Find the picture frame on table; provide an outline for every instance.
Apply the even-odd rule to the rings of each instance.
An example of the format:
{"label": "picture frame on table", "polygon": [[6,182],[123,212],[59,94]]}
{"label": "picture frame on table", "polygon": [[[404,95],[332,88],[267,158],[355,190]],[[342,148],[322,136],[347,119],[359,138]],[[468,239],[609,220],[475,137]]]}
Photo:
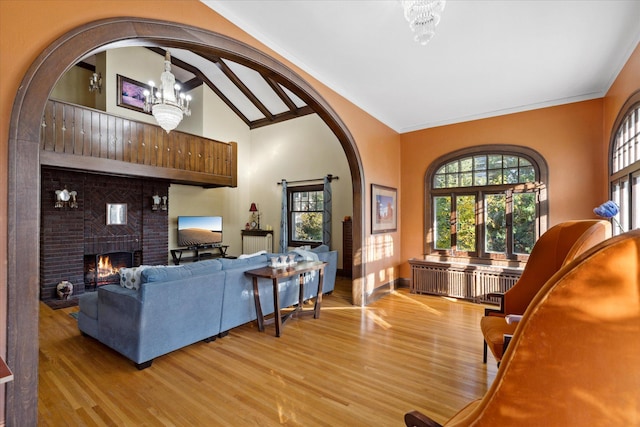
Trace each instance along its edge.
{"label": "picture frame on table", "polygon": [[148,86],[140,82],[118,74],[117,77],[117,106],[148,114],[152,113],[144,111],[144,106],[145,100],[144,91],[149,89]]}
{"label": "picture frame on table", "polygon": [[371,184],[371,210],[372,226],[371,233],[373,234],[393,232],[397,230],[397,189],[395,188],[375,184]]}

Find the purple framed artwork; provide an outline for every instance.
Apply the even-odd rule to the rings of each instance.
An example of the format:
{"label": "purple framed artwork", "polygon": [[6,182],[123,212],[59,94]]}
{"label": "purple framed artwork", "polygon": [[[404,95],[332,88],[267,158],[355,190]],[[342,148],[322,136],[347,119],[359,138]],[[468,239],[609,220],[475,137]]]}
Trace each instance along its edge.
{"label": "purple framed artwork", "polygon": [[381,233],[392,232],[397,230],[397,189],[383,186],[375,184],[371,184],[371,206],[372,210],[371,214],[372,228],[371,230],[372,234]]}
{"label": "purple framed artwork", "polygon": [[144,104],[145,100],[144,91],[148,89],[147,85],[145,85],[139,82],[121,75],[117,75],[117,105],[126,108],[147,114],[151,114],[144,111]]}

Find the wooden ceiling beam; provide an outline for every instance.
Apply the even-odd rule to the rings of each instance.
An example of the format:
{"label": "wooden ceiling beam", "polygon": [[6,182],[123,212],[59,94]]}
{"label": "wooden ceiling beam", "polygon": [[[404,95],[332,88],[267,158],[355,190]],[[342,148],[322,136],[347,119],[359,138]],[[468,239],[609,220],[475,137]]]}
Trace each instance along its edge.
{"label": "wooden ceiling beam", "polygon": [[282,122],[296,118],[315,113],[315,112],[312,108],[308,106],[303,106],[305,107],[297,108],[294,110],[281,113],[274,115],[272,120],[266,119],[261,119],[253,121],[250,125],[250,129],[254,129],[265,126],[273,124]]}
{"label": "wooden ceiling beam", "polygon": [[230,80],[258,109],[265,117],[271,120],[273,119],[273,114],[268,109],[243,82],[220,57],[210,57],[210,58]]}
{"label": "wooden ceiling beam", "polygon": [[183,83],[182,88],[185,92],[191,91],[204,83],[202,79],[197,77],[195,77],[190,80],[186,82]]}
{"label": "wooden ceiling beam", "polygon": [[[248,126],[251,126],[251,121],[224,95],[214,83],[210,81],[202,71],[198,68],[177,58],[172,57],[172,63],[181,68],[182,68],[196,76],[188,82],[184,84],[186,90],[191,90],[201,84],[205,84]],[[160,48],[148,48],[160,55],[164,56],[166,51]]]}
{"label": "wooden ceiling beam", "polygon": [[[287,107],[288,111],[276,114],[272,114],[269,110],[232,70],[225,62],[226,59],[247,66],[243,62],[212,55],[204,55],[198,52],[194,52],[217,66],[223,73],[253,104],[265,117],[261,119],[250,121],[235,105],[214,83],[210,81],[200,69],[175,57],[172,57],[172,65],[190,72],[195,77],[188,81],[183,83],[184,90],[188,91],[197,87],[201,84],[205,84],[251,129],[257,128],[285,121],[306,115],[315,113],[312,107],[306,106],[298,108],[280,84],[278,76],[264,70],[252,68],[261,75],[261,76]],[[148,49],[164,57],[167,51],[159,47],[148,47]]]}
{"label": "wooden ceiling beam", "polygon": [[271,78],[263,75],[262,76],[267,83],[287,106],[291,112],[295,111],[298,107],[295,104],[278,83]]}

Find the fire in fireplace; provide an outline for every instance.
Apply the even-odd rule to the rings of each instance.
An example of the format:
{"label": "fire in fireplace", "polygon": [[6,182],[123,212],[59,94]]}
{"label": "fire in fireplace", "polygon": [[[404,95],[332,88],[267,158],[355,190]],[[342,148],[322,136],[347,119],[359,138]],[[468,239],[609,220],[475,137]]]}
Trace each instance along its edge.
{"label": "fire in fireplace", "polygon": [[108,284],[116,284],[120,282],[119,269],[125,267],[132,267],[134,262],[134,252],[111,252],[113,253],[84,255],[84,265],[85,289],[95,289],[100,286]]}

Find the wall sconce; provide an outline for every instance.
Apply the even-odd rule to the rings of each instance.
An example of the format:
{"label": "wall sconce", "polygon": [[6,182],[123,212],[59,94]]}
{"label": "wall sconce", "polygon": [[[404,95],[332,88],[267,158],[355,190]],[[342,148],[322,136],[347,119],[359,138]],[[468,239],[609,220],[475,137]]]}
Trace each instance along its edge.
{"label": "wall sconce", "polygon": [[166,196],[162,196],[162,197],[157,194],[155,194],[152,198],[152,209],[153,211],[157,211],[159,209],[165,211],[168,209],[168,197]]}
{"label": "wall sconce", "polygon": [[251,203],[250,210],[251,214],[250,223],[250,228],[255,230],[255,229],[259,230],[260,228],[260,214],[258,209],[256,203]]}
{"label": "wall sconce", "polygon": [[56,201],[54,205],[55,208],[62,208],[66,206],[74,209],[78,208],[77,197],[77,191],[68,191],[65,186],[63,190],[55,190],[56,196]]}
{"label": "wall sconce", "polygon": [[89,91],[91,92],[98,91],[98,93],[101,93],[102,85],[102,80],[101,73],[97,72],[99,73],[94,72],[89,81]]}

